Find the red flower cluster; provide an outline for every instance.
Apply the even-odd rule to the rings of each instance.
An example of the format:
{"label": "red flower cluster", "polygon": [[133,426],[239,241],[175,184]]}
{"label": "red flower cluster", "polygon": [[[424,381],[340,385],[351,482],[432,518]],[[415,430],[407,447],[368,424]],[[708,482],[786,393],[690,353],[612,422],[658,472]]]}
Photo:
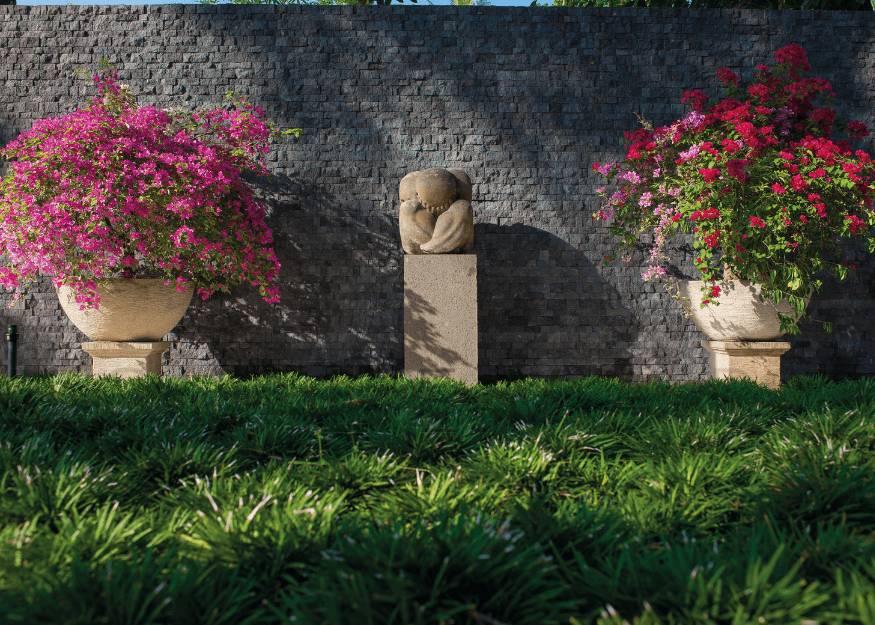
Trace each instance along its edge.
{"label": "red flower cluster", "polygon": [[712,182],[716,180],[720,173],[719,168],[702,168],[698,170],[698,173],[704,177],[706,182]]}
{"label": "red flower cluster", "polygon": [[733,154],[737,152],[742,149],[742,145],[730,138],[726,138],[721,142],[723,146],[724,151],[728,154]]}
{"label": "red flower cluster", "polygon": [[755,216],[751,216],[750,219],[751,225],[760,228],[764,228],[766,224],[765,223],[761,218]]}
{"label": "red flower cluster", "polygon": [[794,175],[791,183],[791,187],[795,192],[800,192],[808,188],[808,184],[801,175],[797,174],[798,175]]}
{"label": "red flower cluster", "polygon": [[850,233],[853,235],[857,234],[859,232],[864,232],[868,229],[865,223],[855,215],[849,215],[844,217],[846,221],[850,221],[849,228]]}
{"label": "red flower cluster", "polygon": [[715,208],[711,208],[703,211],[699,210],[694,212],[689,218],[694,221],[708,219],[715,219],[719,218],[720,214],[719,210]]}
{"label": "red flower cluster", "polygon": [[807,57],[803,48],[797,44],[791,44],[782,48],[775,52],[775,58],[777,63],[788,63],[792,70],[800,70],[804,72],[810,71],[810,67],[808,63]]}
{"label": "red flower cluster", "polygon": [[849,122],[848,121],[847,126],[850,137],[855,140],[865,137],[870,136],[865,125],[857,120],[853,120]]}
{"label": "red flower cluster", "polygon": [[707,141],[702,143],[699,147],[701,151],[708,153],[714,156],[717,156],[719,161],[719,155],[718,151],[714,148],[712,143]]}
{"label": "red flower cluster", "polygon": [[722,69],[718,69],[717,74],[718,78],[725,84],[737,85],[739,81],[739,76],[730,70],[725,68],[720,68]]}
{"label": "red flower cluster", "polygon": [[719,231],[705,237],[704,242],[708,249],[713,249],[719,245]]}
{"label": "red flower cluster", "polygon": [[700,111],[703,107],[705,102],[710,98],[700,90],[699,89],[685,92],[681,103],[686,103],[689,99],[692,103],[691,105],[693,110]]}
{"label": "red flower cluster", "polygon": [[825,133],[828,136],[835,121],[836,115],[836,111],[827,107],[814,110],[811,114],[811,119],[815,121],[819,122]]}
{"label": "red flower cluster", "polygon": [[748,92],[753,96],[757,98],[761,101],[767,101],[774,90],[772,85],[764,84],[758,84],[756,85],[752,85],[748,87]]}

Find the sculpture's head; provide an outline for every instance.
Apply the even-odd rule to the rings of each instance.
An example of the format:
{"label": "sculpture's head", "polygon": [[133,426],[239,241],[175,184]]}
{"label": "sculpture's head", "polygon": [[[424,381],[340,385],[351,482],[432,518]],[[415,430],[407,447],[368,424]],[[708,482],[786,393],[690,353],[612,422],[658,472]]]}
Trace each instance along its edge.
{"label": "sculpture's head", "polygon": [[399,195],[402,202],[413,200],[418,202],[436,217],[446,211],[456,200],[463,199],[471,203],[472,199],[472,185],[470,179],[462,170],[454,169],[431,168],[421,171],[411,172],[402,179],[399,186]]}

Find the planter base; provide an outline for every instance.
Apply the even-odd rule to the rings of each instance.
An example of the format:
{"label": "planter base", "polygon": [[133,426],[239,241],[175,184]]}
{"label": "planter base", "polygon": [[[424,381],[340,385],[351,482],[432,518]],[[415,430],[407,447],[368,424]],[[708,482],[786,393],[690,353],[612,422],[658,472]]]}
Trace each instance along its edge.
{"label": "planter base", "polygon": [[773,390],[780,387],[781,380],[780,359],[782,354],[789,350],[791,343],[783,342],[710,341],[702,341],[702,346],[710,353],[710,375],[711,379],[734,378],[749,378]]}
{"label": "planter base", "polygon": [[82,343],[82,349],[93,357],[92,376],[117,376],[123,378],[142,377],[149,374],[161,375],[162,354],[171,346],[171,342],[120,342],[99,341]]}
{"label": "planter base", "polygon": [[406,255],[404,259],[404,340],[405,375],[409,378],[425,377],[430,378],[445,377],[459,380],[470,386],[478,382],[478,319],[477,296],[477,258],[475,254]]}

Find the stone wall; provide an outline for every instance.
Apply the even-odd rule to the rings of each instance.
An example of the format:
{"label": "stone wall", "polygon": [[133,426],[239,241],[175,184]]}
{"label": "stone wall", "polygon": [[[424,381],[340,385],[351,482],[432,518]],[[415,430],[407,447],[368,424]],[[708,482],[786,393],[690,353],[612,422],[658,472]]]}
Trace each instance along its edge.
{"label": "stone wall", "polygon": [[[591,163],[622,158],[621,132],[637,127],[636,113],[661,126],[687,113],[681,94],[696,87],[719,97],[715,69],[728,66],[749,81],[757,63],[773,64],[776,48],[799,42],[809,54],[813,73],[832,81],[842,117],[859,119],[875,130],[875,14],[807,11],[503,8],[406,6],[374,7],[152,5],[148,6],[0,6],[0,144],[5,145],[39,118],[69,113],[93,95],[90,81],[74,78],[73,69],[93,70],[102,58],[111,60],[145,105],[217,106],[229,89],[251,95],[281,127],[303,127],[303,137],[270,153],[274,184],[257,186],[267,204],[281,262],[282,304],[270,308],[248,290],[194,304],[174,334],[165,369],[175,375],[296,371],[312,375],[400,372],[403,367],[403,263],[396,218],[398,181],[406,172],[434,166],[461,167],[473,178],[480,309],[480,377],[606,374],[634,380],[665,378],[675,381],[703,378],[707,364],[701,336],[662,289],[640,280],[641,257],[629,265],[601,266],[611,237],[590,217],[599,205]],[[827,283],[812,305],[815,317],[835,322],[835,332],[826,335],[817,323],[806,324],[783,359],[785,376],[819,373],[839,377],[875,374],[875,259],[861,248],[851,249],[857,269],[843,284]],[[36,284],[16,307],[0,309],[0,324],[17,323],[21,334],[19,361],[29,373],[87,369],[90,359],[78,349],[84,337],[67,322],[48,283]],[[674,251],[680,271],[692,272],[682,245]],[[854,146],[875,153],[871,136]]]}

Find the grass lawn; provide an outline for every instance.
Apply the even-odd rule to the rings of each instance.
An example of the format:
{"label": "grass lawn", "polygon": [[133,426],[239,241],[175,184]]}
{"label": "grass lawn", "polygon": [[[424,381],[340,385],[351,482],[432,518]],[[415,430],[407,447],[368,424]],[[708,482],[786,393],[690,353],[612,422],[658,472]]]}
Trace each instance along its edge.
{"label": "grass lawn", "polygon": [[388,377],[318,381],[292,374],[258,378],[98,380],[83,376],[0,378],[0,622],[34,624],[220,624],[257,623],[550,625],[599,623],[875,624],[875,379],[834,382],[799,377],[775,392],[746,381],[630,384],[600,377],[573,381],[522,381],[470,388],[451,382],[410,381]]}

